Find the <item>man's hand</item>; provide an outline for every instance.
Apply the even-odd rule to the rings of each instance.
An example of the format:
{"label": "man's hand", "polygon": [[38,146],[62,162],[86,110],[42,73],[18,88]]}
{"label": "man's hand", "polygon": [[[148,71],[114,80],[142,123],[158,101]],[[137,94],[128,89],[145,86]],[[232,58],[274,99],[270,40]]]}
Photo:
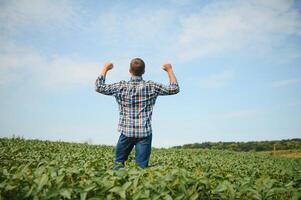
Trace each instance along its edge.
{"label": "man's hand", "polygon": [[169,79],[170,83],[177,83],[177,81],[171,65],[172,64],[166,63],[168,64],[163,64],[163,65],[162,69],[166,71],[168,74]]}
{"label": "man's hand", "polygon": [[113,68],[113,63],[109,62],[105,63],[101,71],[101,75],[104,75],[105,76],[107,72]]}
{"label": "man's hand", "polygon": [[106,63],[105,63],[103,68],[107,70],[108,71],[112,69],[113,67],[113,63],[109,62],[108,62]]}
{"label": "man's hand", "polygon": [[172,69],[172,68],[171,64],[167,63],[168,64],[163,64],[163,65],[162,69],[166,71],[167,72],[171,71]]}

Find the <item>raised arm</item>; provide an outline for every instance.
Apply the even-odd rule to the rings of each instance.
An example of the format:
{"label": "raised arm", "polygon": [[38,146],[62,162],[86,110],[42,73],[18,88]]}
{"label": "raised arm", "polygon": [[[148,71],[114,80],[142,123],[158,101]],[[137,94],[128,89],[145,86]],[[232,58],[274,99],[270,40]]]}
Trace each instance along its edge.
{"label": "raised arm", "polygon": [[105,80],[107,72],[113,68],[113,63],[109,62],[105,63],[97,79],[96,78],[95,87],[96,92],[98,92],[107,95],[113,95],[117,93],[120,85],[120,83],[106,84],[105,85]]}
{"label": "raised arm", "polygon": [[113,70],[113,63],[109,62],[107,62],[107,64],[106,62],[101,70],[100,75],[101,76],[106,76],[107,72],[111,70],[112,68]]}
{"label": "raised arm", "polygon": [[177,80],[172,68],[171,64],[164,64],[162,68],[164,69],[162,70],[165,70],[168,74],[170,84],[177,84]]}
{"label": "raised arm", "polygon": [[175,75],[172,68],[171,64],[164,64],[162,68],[164,70],[167,72],[169,80],[169,84],[170,85],[166,86],[162,84],[155,84],[155,89],[158,95],[168,95],[177,94],[179,91],[179,86]]}

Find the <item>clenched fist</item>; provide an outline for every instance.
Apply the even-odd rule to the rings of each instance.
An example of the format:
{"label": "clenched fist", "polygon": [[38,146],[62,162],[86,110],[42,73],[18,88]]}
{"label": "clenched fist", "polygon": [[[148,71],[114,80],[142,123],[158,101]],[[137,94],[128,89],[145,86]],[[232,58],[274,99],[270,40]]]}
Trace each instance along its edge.
{"label": "clenched fist", "polygon": [[113,68],[113,63],[109,62],[106,62],[102,68],[100,72],[100,75],[104,75],[105,76],[107,72]]}
{"label": "clenched fist", "polygon": [[105,63],[103,68],[107,70],[105,71],[108,71],[112,69],[113,68],[113,64],[114,63],[109,62]]}
{"label": "clenched fist", "polygon": [[172,68],[171,64],[167,63],[168,64],[163,64],[163,65],[162,69],[166,71],[166,72],[170,72],[168,71],[172,70]]}

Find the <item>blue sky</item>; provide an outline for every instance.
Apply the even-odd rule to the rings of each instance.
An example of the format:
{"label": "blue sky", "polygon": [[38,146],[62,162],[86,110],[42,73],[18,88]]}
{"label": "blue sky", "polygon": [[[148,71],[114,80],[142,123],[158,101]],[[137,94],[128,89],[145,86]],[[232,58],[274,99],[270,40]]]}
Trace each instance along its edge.
{"label": "blue sky", "polygon": [[301,137],[301,1],[284,0],[212,1],[176,0],[154,1],[77,1],[65,0],[61,1],[45,0],[9,0],[0,2],[0,137],[9,137],[13,134],[27,138],[81,142],[89,141],[95,144],[116,144],[119,135],[117,131],[118,115],[118,108],[114,98],[96,93],[94,84],[101,68],[106,61],[114,62],[114,68],[107,76],[107,83],[129,79],[128,69],[130,60],[135,57],[141,57],[146,62],[146,73],[143,78],[168,84],[167,74],[160,68],[164,62],[172,64],[181,89],[180,93],[174,96],[159,97],[153,112],[153,146],[158,147],[167,147],[180,144],[209,141],[233,141],[270,140]]}

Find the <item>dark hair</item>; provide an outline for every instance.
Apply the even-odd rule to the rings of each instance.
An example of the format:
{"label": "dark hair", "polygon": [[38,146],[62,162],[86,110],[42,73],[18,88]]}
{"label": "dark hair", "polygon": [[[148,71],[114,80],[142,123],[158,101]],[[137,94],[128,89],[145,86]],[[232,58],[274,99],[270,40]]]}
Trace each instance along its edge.
{"label": "dark hair", "polygon": [[144,73],[145,69],[145,65],[144,61],[140,58],[135,58],[131,60],[130,67],[130,72],[135,76],[140,76]]}

